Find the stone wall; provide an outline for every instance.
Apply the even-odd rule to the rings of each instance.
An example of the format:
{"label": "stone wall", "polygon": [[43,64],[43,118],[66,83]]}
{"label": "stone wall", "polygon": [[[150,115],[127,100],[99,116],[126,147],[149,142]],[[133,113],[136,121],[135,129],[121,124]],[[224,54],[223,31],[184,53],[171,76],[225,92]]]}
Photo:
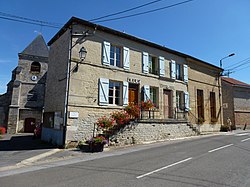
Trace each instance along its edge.
{"label": "stone wall", "polygon": [[122,130],[120,130],[117,134],[110,137],[110,145],[121,145],[138,144],[163,140],[167,140],[171,139],[195,136],[196,134],[188,125],[187,127],[187,123],[167,123],[147,122],[143,122],[135,123],[137,122],[132,122]]}
{"label": "stone wall", "polygon": [[44,112],[52,112],[59,111],[62,113],[64,112],[65,96],[66,92],[67,72],[67,67],[69,56],[70,35],[69,31],[63,35],[54,43],[50,46],[49,61],[49,66],[47,74],[46,89],[45,101],[44,108]]}

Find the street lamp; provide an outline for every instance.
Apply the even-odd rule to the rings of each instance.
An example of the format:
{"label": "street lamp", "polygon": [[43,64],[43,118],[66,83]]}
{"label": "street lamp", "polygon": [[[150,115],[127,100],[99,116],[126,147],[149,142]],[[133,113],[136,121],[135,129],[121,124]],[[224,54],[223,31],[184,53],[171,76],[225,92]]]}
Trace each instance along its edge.
{"label": "street lamp", "polygon": [[82,47],[79,52],[79,57],[82,62],[86,57],[87,51],[84,47]]}
{"label": "street lamp", "polygon": [[78,71],[79,63],[84,61],[86,57],[87,53],[87,50],[83,47],[81,47],[80,51],[79,49],[79,54],[80,62],[77,62],[76,66],[74,68],[73,72],[77,72]]}
{"label": "street lamp", "polygon": [[221,60],[220,58],[220,68],[222,68],[222,60],[233,56],[236,54],[233,53],[229,55],[225,57],[224,56]]}

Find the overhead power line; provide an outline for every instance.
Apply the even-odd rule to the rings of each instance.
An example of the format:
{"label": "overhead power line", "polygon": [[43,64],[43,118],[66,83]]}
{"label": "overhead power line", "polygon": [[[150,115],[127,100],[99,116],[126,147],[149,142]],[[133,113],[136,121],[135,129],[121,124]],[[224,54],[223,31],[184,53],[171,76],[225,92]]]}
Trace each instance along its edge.
{"label": "overhead power line", "polygon": [[39,23],[43,25],[50,25],[57,26],[61,26],[64,24],[59,23],[55,23],[44,21],[32,19],[24,17],[18,16],[15,15],[2,12],[0,12],[0,16],[8,17],[21,20],[25,20],[27,21]]}
{"label": "overhead power line", "polygon": [[[195,0],[188,0],[177,3],[163,7],[151,10],[133,14],[104,20],[102,20],[101,19],[117,15],[124,13],[141,8],[161,1],[163,0],[155,0],[148,3],[143,4],[135,7],[118,12],[100,17],[89,20],[90,21],[100,20],[95,23],[104,22],[116,20],[128,18],[146,14],[158,11],[169,8],[173,7],[190,2]],[[6,20],[29,24],[42,26],[54,28],[62,28],[60,27],[64,24],[58,23],[54,23],[45,21],[37,20],[19,16],[14,15],[2,12],[0,12],[0,19],[4,19]]]}
{"label": "overhead power line", "polygon": [[[231,71],[243,66],[244,66],[250,63],[250,58],[248,58],[242,61],[239,61],[242,63],[239,64],[239,63],[234,64],[234,65],[232,68],[229,68],[225,70],[227,71]],[[236,67],[235,65],[237,64],[238,64]]]}
{"label": "overhead power line", "polygon": [[121,16],[121,17],[114,18],[103,20],[98,21],[95,23],[99,23],[104,22],[117,20],[126,18],[133,17],[146,14],[162,10],[170,8],[181,5],[187,3],[194,1],[195,0],[188,0],[184,1],[170,5],[163,7],[147,11],[142,12],[129,15],[125,16]]}
{"label": "overhead power line", "polygon": [[95,21],[105,18],[121,14],[134,10],[150,5],[161,1],[163,0],[154,0],[156,1],[152,1],[148,3],[144,4],[128,9],[114,13],[99,17],[89,20],[90,21]]}
{"label": "overhead power line", "polygon": [[13,19],[14,18],[1,17],[0,15],[0,19],[3,19],[13,21],[24,23],[35,25],[44,26],[54,28],[59,28],[61,27],[50,25],[41,24],[37,23],[28,21]]}
{"label": "overhead power line", "polygon": [[37,20],[24,17],[18,16],[15,15],[2,12],[0,12],[0,19],[4,19],[6,20],[18,22],[23,23],[34,25],[45,26],[45,27],[58,28],[62,28],[60,27],[64,24],[57,23],[53,23],[45,21]]}
{"label": "overhead power line", "polygon": [[[232,69],[233,68],[237,65],[240,65],[245,63],[245,62],[250,60],[250,57],[247,58],[242,60],[238,62],[226,67],[227,70],[228,68]],[[231,67],[232,68],[230,68],[230,67]]]}

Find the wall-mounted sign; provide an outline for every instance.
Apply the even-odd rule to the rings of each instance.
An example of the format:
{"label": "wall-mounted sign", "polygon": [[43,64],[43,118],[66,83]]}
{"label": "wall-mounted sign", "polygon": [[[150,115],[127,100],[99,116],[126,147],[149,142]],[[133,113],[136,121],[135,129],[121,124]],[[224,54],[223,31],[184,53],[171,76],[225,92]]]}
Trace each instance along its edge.
{"label": "wall-mounted sign", "polygon": [[72,118],[77,119],[79,116],[79,112],[69,112],[69,118]]}
{"label": "wall-mounted sign", "polygon": [[135,78],[132,78],[128,77],[127,80],[129,83],[140,84],[140,80]]}

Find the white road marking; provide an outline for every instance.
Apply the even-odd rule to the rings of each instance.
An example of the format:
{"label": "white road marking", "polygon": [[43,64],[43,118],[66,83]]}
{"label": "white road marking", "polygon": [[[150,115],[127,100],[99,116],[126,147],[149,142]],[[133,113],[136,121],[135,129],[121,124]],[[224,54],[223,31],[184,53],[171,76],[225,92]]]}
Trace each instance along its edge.
{"label": "white road marking", "polygon": [[250,138],[246,138],[248,139],[241,140],[241,142],[246,142],[244,141],[250,140]]}
{"label": "white road marking", "polygon": [[209,151],[207,152],[211,153],[215,151],[217,151],[225,148],[228,147],[232,146],[234,144],[230,144],[223,146]]}
{"label": "white road marking", "polygon": [[175,163],[171,164],[155,170],[150,172],[136,177],[138,179],[139,179],[143,177],[147,176],[160,171],[171,167],[182,163],[188,161],[192,159],[192,157],[190,157],[188,158]]}
{"label": "white road marking", "polygon": [[240,134],[235,134],[235,136],[246,136],[250,134],[248,133],[244,133]]}

